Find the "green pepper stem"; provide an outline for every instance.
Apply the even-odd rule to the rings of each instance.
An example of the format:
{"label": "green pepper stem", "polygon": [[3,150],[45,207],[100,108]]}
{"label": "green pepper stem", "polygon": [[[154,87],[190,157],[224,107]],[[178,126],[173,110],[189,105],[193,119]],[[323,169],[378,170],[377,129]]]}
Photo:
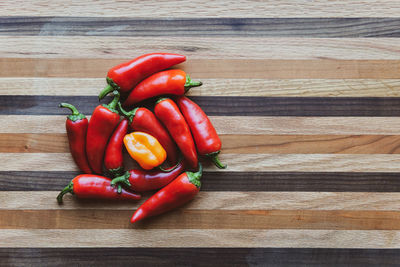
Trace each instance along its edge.
{"label": "green pepper stem", "polygon": [[108,108],[116,110],[115,109],[119,101],[120,97],[120,93],[116,90],[113,91],[114,96],[113,100],[107,105],[108,107]]}
{"label": "green pepper stem", "polygon": [[199,161],[198,166],[199,164],[199,168],[197,172],[186,172],[187,176],[188,176],[189,182],[190,182],[194,185],[199,188],[201,187],[201,183],[200,179],[202,175],[203,168],[201,163]]}
{"label": "green pepper stem", "polygon": [[113,91],[114,89],[109,83],[100,93],[98,97],[100,102],[101,98],[102,99],[107,95]]}
{"label": "green pepper stem", "polygon": [[195,87],[197,87],[202,85],[202,82],[200,81],[195,81],[191,80],[190,76],[186,74],[186,82],[184,86],[185,90],[185,94],[190,88]]}
{"label": "green pepper stem", "polygon": [[223,169],[227,168],[227,165],[222,163],[221,163],[218,157],[219,151],[205,155],[208,157],[212,160],[212,161],[218,168]]}
{"label": "green pepper stem", "polygon": [[73,193],[73,182],[71,181],[59,194],[57,197],[57,200],[60,205],[63,201],[63,196],[68,193]]}
{"label": "green pepper stem", "polygon": [[59,107],[66,108],[70,109],[72,113],[71,115],[79,115],[80,113],[77,109],[76,107],[71,104],[67,103],[61,103],[60,102]]}
{"label": "green pepper stem", "polygon": [[124,116],[128,119],[131,124],[136,112],[139,108],[136,108],[128,112],[125,110],[123,108],[120,102],[118,102],[118,109],[122,114]]}
{"label": "green pepper stem", "polygon": [[161,97],[156,101],[156,105],[157,104],[165,100],[171,99],[166,97]]}
{"label": "green pepper stem", "polygon": [[129,181],[130,173],[127,171],[125,174],[115,178],[111,181],[110,185],[113,187],[117,184],[119,185],[121,183],[127,186],[127,187],[131,187],[131,185]]}

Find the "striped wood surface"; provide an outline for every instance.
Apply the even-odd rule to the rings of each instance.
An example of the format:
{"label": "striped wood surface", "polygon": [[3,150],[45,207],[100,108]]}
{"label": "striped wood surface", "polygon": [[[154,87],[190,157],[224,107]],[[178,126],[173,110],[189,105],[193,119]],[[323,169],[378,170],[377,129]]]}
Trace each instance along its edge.
{"label": "striped wood surface", "polygon": [[[338,1],[250,1],[217,0],[212,2],[196,1],[71,1],[67,3],[45,0],[31,2],[6,0],[0,3],[0,191],[0,266],[62,265],[125,266],[133,263],[150,266],[171,265],[187,266],[278,265],[396,265],[400,259],[400,31],[399,2],[386,0]],[[78,171],[69,154],[64,125],[66,112],[57,108],[59,101],[72,102],[89,117],[97,102],[96,94],[105,85],[104,76],[110,67],[124,60],[153,51],[182,53],[188,56],[188,61],[178,66],[205,83],[202,87],[192,89],[189,94],[210,116],[223,141],[221,159],[230,166],[222,171],[206,163],[202,191],[194,201],[173,212],[134,226],[129,224],[129,217],[140,203],[121,203],[102,201],[80,201],[66,195],[65,205],[58,206],[55,201],[56,194]],[[126,166],[134,166],[126,156]]]}

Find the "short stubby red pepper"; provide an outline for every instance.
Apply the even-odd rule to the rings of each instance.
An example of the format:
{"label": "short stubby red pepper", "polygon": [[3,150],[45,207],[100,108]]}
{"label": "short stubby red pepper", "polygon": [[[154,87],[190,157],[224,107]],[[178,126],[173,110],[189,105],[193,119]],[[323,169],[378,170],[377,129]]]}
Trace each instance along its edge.
{"label": "short stubby red pepper", "polygon": [[134,223],[145,218],[146,218],[164,213],[179,207],[193,199],[200,189],[201,185],[200,179],[202,175],[202,167],[199,162],[199,169],[196,173],[190,172],[186,172],[180,175],[174,180],[151,197],[139,207],[133,215],[131,219],[131,223]]}
{"label": "short stubby red pepper", "polygon": [[102,173],[102,166],[104,154],[106,147],[108,141],[114,130],[118,124],[120,120],[120,116],[118,112],[115,108],[119,100],[119,96],[120,96],[118,91],[114,91],[115,96],[111,103],[107,105],[100,105],[96,107],[91,117],[88,127],[86,139],[86,151],[88,160],[91,167],[94,172],[100,174]]}
{"label": "short stubby red pepper", "polygon": [[67,116],[66,125],[67,136],[68,136],[70,152],[75,162],[81,171],[85,173],[93,173],[88,162],[86,154],[86,137],[88,125],[88,121],[86,117],[76,109],[73,105],[66,103],[60,103],[59,107],[68,108],[72,111],[72,114]]}
{"label": "short stubby red pepper", "polygon": [[144,80],[135,87],[131,92],[123,104],[124,107],[129,107],[144,100],[157,96],[164,95],[182,95],[186,92],[192,87],[201,86],[203,83],[192,81],[190,77],[184,71],[177,69],[168,70],[156,73]]}
{"label": "short stubby red pepper", "polygon": [[124,118],[119,124],[115,130],[108,143],[105,153],[104,159],[104,163],[105,167],[109,173],[111,173],[114,177],[122,174],[124,170],[123,161],[123,139],[127,132],[128,128],[128,121]]}
{"label": "short stubby red pepper", "polygon": [[133,169],[127,172],[123,175],[112,180],[111,185],[122,184],[128,188],[134,191],[138,192],[142,192],[159,189],[167,185],[168,184],[184,171],[184,163],[181,161],[177,166],[173,167],[171,171],[167,172],[158,170],[150,171],[146,171],[139,169]]}
{"label": "short stubby red pepper", "polygon": [[198,158],[194,141],[188,125],[178,107],[171,99],[167,98],[160,98],[156,103],[154,110],[157,117],[166,127],[180,149],[190,168],[196,169],[198,164]]}
{"label": "short stubby red pepper", "polygon": [[101,99],[114,90],[117,90],[121,93],[127,93],[137,85],[141,81],[151,75],[162,70],[169,68],[186,60],[185,56],[177,54],[163,53],[152,53],[150,54],[146,54],[127,62],[122,63],[110,69],[106,78],[108,85],[99,95],[99,99]]}
{"label": "short stubby red pepper", "polygon": [[116,188],[111,186],[111,179],[102,176],[91,174],[84,174],[77,176],[62,190],[57,197],[58,204],[63,202],[63,196],[68,193],[71,193],[75,195],[79,198],[111,199],[122,200],[137,200],[141,198],[141,196],[137,194],[128,191],[120,187]]}
{"label": "short stubby red pepper", "polygon": [[221,141],[214,127],[208,117],[204,112],[198,105],[188,98],[183,96],[177,98],[177,103],[185,119],[188,124],[196,144],[197,150],[200,155],[209,157],[214,163],[218,168],[226,168],[226,166],[219,161],[218,156],[220,152],[221,148]]}
{"label": "short stubby red pepper", "polygon": [[118,103],[120,112],[129,120],[131,129],[135,131],[145,132],[151,135],[157,139],[167,153],[167,158],[168,162],[172,165],[176,164],[178,160],[178,152],[177,147],[168,132],[161,123],[155,116],[151,111],[144,107],[136,108],[128,113],[122,108],[120,103]]}

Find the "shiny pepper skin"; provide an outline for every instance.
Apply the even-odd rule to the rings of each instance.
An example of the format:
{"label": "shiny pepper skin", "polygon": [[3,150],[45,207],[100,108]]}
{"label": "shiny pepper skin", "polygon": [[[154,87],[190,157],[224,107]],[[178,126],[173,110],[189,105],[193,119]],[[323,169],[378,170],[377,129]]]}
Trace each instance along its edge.
{"label": "shiny pepper skin", "polygon": [[138,162],[138,163],[144,170],[149,170],[161,165],[165,160],[167,156],[165,151],[157,139],[150,135],[146,133],[142,132],[134,132],[129,134],[124,137],[124,143],[127,150],[131,157]]}

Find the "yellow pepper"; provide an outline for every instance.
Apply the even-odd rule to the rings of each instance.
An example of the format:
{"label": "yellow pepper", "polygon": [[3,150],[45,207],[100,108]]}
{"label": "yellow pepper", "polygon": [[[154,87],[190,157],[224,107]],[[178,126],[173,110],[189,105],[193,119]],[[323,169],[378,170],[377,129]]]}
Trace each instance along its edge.
{"label": "yellow pepper", "polygon": [[124,139],[124,143],[127,150],[132,158],[145,170],[149,170],[160,165],[165,161],[166,157],[166,152],[156,138],[146,133],[142,132],[134,132],[129,134],[125,135]]}

